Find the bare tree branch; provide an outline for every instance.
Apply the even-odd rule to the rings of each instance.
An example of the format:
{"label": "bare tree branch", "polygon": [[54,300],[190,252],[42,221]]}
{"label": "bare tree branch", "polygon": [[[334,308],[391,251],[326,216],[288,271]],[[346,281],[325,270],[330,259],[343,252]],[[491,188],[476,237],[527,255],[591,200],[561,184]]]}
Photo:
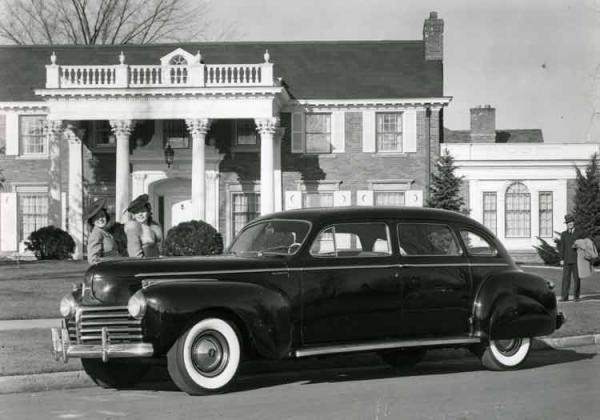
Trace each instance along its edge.
{"label": "bare tree branch", "polygon": [[170,41],[187,41],[216,39],[222,39],[235,32],[231,24],[219,27],[211,22],[207,0],[0,0],[0,40],[18,44],[113,44],[136,43],[140,44]]}

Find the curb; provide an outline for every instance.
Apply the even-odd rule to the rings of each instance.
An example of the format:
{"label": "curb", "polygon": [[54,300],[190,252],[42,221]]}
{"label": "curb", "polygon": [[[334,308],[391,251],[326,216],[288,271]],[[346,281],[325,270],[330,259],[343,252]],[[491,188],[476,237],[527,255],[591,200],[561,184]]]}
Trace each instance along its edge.
{"label": "curb", "polygon": [[[0,395],[5,394],[29,392],[37,392],[97,386],[82,369],[78,371],[47,373],[0,377]],[[590,334],[577,336],[554,338],[535,338],[532,343],[532,350],[539,351],[593,345],[600,345],[600,334]],[[298,367],[308,364],[312,364],[314,369],[343,368],[346,364],[335,361],[324,363],[319,360],[311,362],[307,360],[303,362],[296,361],[296,364],[300,363]],[[273,373],[268,364],[258,362],[246,371],[250,374],[266,374]],[[444,359],[453,359],[465,357],[469,351],[459,349],[437,350],[444,353]],[[378,364],[378,358],[361,355],[354,356],[342,355],[341,359],[356,359],[366,365]],[[428,360],[438,360],[442,358],[438,356],[433,356]],[[321,363],[325,365],[319,367]]]}

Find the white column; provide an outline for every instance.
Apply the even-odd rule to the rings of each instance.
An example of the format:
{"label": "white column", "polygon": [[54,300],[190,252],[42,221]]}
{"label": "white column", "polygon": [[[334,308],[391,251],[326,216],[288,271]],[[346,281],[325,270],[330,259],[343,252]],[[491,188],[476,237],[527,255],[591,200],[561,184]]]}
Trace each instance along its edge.
{"label": "white column", "polygon": [[59,226],[61,218],[61,186],[60,143],[63,133],[63,121],[59,120],[47,120],[47,131],[50,161],[49,180],[49,207],[48,212],[50,225]]}
{"label": "white column", "polygon": [[275,207],[274,204],[274,135],[276,131],[278,123],[277,118],[266,118],[262,119],[255,119],[258,131],[261,137],[260,165],[261,187],[260,185],[261,198],[260,202],[261,206],[261,215],[272,213]]}
{"label": "white column", "polygon": [[73,259],[78,260],[83,257],[83,235],[84,231],[83,210],[83,158],[81,137],[83,137],[82,133],[73,127],[69,127],[65,134],[68,138],[69,148],[68,156],[69,160],[68,171],[68,208],[67,229],[75,243],[75,251],[73,255]]}
{"label": "white column", "polygon": [[192,136],[192,195],[191,199],[192,203],[192,218],[195,220],[205,220],[206,214],[206,207],[205,186],[206,182],[205,167],[205,143],[206,135],[210,127],[211,120],[205,118],[201,119],[190,119],[186,120],[187,127]]}
{"label": "white column", "polygon": [[279,127],[276,131],[274,138],[274,211],[282,211],[282,197],[283,193],[282,176],[281,162],[282,144],[282,139],[285,132],[285,128]]}
{"label": "white column", "polygon": [[127,215],[124,214],[130,200],[129,185],[129,178],[130,162],[129,139],[135,123],[131,120],[111,120],[110,123],[112,130],[116,138],[116,180],[115,191],[116,195],[115,204],[115,219],[124,223],[127,219]]}

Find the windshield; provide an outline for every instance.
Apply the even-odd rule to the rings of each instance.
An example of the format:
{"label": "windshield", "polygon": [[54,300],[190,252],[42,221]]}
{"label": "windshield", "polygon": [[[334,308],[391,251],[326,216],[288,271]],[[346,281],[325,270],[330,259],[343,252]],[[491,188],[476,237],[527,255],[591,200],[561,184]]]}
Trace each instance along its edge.
{"label": "windshield", "polygon": [[255,224],[243,230],[235,239],[229,249],[229,252],[237,255],[254,255],[275,254],[290,255],[296,253],[305,239],[309,231],[310,225],[308,222],[295,220],[271,220]]}

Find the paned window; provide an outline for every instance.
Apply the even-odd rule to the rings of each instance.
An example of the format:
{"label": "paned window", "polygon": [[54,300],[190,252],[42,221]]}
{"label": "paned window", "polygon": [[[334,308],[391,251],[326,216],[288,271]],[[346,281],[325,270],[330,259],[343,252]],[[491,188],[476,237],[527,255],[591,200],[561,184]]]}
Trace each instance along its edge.
{"label": "paned window", "polygon": [[251,120],[236,120],[235,127],[235,137],[236,145],[247,146],[254,146],[258,144],[257,132],[255,123]]}
{"label": "paned window", "polygon": [[314,113],[312,114],[306,114],[306,134],[305,132],[306,140],[306,153],[331,153],[332,149],[331,142],[331,114],[323,113]]}
{"label": "paned window", "polygon": [[544,191],[539,193],[539,237],[553,237],[553,193],[548,191]]}
{"label": "paned window", "polygon": [[324,230],[319,234],[311,246],[310,252],[313,256],[324,257],[376,257],[387,256],[391,254],[391,249],[389,236],[387,226],[383,223],[348,223],[346,224],[338,224]]}
{"label": "paned window", "polygon": [[405,193],[402,191],[374,191],[374,206],[405,206]]}
{"label": "paned window", "polygon": [[30,234],[42,227],[48,226],[48,193],[18,193],[18,200],[20,219],[19,225],[20,229],[19,236],[20,240],[27,240]]}
{"label": "paned window", "polygon": [[108,121],[92,121],[91,128],[92,126],[92,133],[93,141],[96,146],[103,147],[107,146],[114,147],[115,143],[115,137],[112,132],[110,124]]}
{"label": "paned window", "polygon": [[523,183],[519,182],[515,182],[507,188],[505,198],[505,216],[506,220],[505,237],[531,237],[530,223],[531,213],[531,200],[529,191]]}
{"label": "paned window", "polygon": [[333,207],[334,201],[333,192],[304,192],[303,195],[303,208],[322,207]]}
{"label": "paned window", "polygon": [[248,193],[242,192],[240,193],[232,193],[232,210],[233,232],[233,237],[248,223],[260,215],[260,193]]}
{"label": "paned window", "polygon": [[376,113],[376,129],[377,151],[380,152],[402,152],[403,129],[402,124],[402,113]]}
{"label": "paned window", "polygon": [[35,115],[22,115],[19,119],[19,125],[20,143],[22,148],[23,154],[43,154],[47,153],[47,144],[46,137],[44,134],[44,125],[46,120],[45,116]]}
{"label": "paned window", "polygon": [[483,192],[483,224],[495,234],[497,233],[497,192]]}
{"label": "paned window", "polygon": [[163,137],[165,141],[165,144],[170,144],[172,148],[177,149],[190,148],[190,134],[183,120],[165,120],[163,123]]}

